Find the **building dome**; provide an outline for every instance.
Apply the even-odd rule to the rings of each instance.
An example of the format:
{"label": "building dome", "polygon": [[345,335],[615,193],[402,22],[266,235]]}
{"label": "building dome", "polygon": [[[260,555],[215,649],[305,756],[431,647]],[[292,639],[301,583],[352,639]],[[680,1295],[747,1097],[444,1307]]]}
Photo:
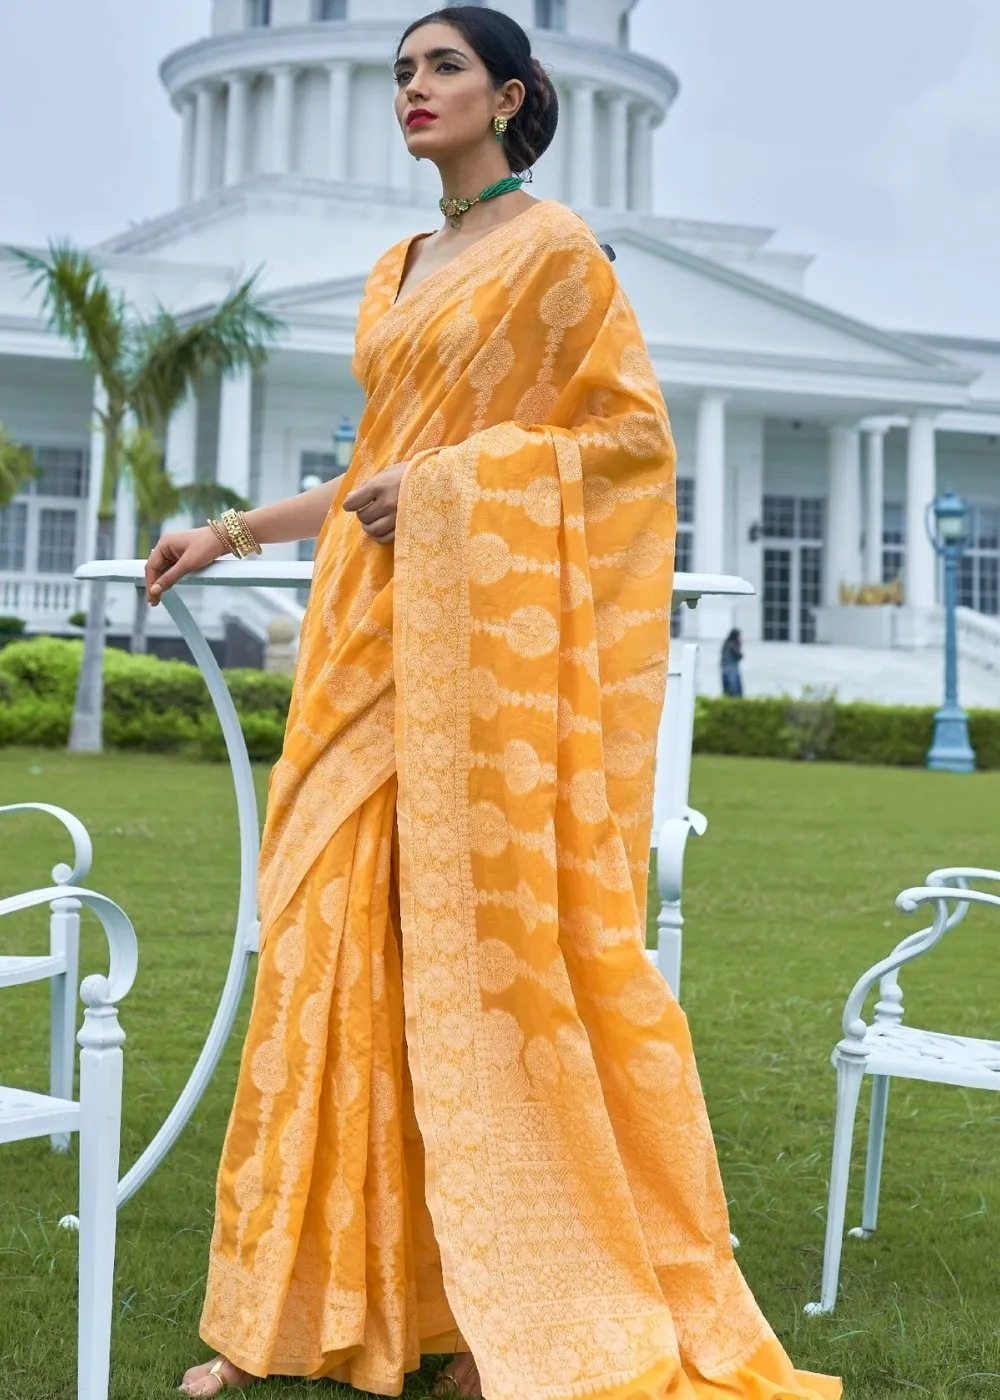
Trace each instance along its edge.
{"label": "building dome", "polygon": [[[213,0],[212,36],[171,54],[161,68],[163,81],[184,122],[180,205],[187,206],[223,190],[261,179],[300,187],[302,180],[365,189],[368,198],[394,203],[423,197],[434,175],[411,161],[393,117],[391,63],[398,37],[407,24],[429,10],[428,0]],[[560,96],[561,116],[557,141],[538,167],[538,192],[585,209],[649,212],[652,206],[652,131],[664,118],[679,88],[672,72],[629,48],[629,15],[638,0],[496,0],[493,5],[529,28],[537,55],[551,73]]]}

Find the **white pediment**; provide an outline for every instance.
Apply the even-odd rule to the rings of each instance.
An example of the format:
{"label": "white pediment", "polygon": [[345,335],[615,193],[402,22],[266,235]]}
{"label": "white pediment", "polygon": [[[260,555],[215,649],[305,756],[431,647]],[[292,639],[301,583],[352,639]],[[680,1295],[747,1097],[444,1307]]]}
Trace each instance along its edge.
{"label": "white pediment", "polygon": [[943,356],[904,338],[891,335],[822,306],[671,245],[630,230],[600,230],[599,237],[614,247],[619,278],[635,307],[647,342],[657,346],[801,359],[875,368],[945,369],[954,367]]}

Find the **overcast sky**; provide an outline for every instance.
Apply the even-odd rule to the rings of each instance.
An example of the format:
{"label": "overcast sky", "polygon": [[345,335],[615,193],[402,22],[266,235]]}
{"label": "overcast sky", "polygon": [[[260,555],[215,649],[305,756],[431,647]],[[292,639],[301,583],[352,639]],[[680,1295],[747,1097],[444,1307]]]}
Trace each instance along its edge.
{"label": "overcast sky", "polygon": [[[774,246],[818,255],[807,286],[813,297],[887,327],[985,335],[1000,339],[1000,0],[641,0],[634,24],[634,46],[670,65],[681,80],[681,95],[657,139],[658,209],[671,215],[767,225],[777,230]],[[166,52],[207,32],[209,0],[0,0],[0,242],[43,241],[56,234],[94,241],[173,205],[177,184],[179,125],[158,83],[157,65]]]}

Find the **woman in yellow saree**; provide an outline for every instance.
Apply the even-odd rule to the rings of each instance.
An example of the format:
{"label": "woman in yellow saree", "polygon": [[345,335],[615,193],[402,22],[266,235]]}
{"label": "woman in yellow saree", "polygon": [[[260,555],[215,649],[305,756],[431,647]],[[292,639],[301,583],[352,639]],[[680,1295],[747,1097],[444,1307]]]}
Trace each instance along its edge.
{"label": "woman in yellow saree", "polygon": [[[653,756],[665,685],[675,524],[673,446],[661,393],[629,305],[590,230],[563,206],[504,191],[451,214],[444,233],[393,247],[372,271],[360,312],[355,369],[368,401],[347,479],[246,516],[250,536],[263,541],[309,536],[323,520],[283,753],[272,774],[260,875],[262,944],[253,1009],[221,1165],[202,1336],[220,1358],[187,1373],[184,1393],[204,1396],[269,1375],[328,1377],[394,1396],[424,1354],[459,1353],[451,1388],[495,1400],[832,1400],[840,1382],[795,1371],[752,1298],[731,1251],[726,1202],[685,1018],[644,951]],[[447,193],[483,189],[534,161],[555,131],[556,97],[518,25],[492,9],[458,8],[421,20],[404,38],[397,63],[398,109],[411,151],[438,160]],[[221,552],[219,528],[166,536],[148,562],[149,597]]]}

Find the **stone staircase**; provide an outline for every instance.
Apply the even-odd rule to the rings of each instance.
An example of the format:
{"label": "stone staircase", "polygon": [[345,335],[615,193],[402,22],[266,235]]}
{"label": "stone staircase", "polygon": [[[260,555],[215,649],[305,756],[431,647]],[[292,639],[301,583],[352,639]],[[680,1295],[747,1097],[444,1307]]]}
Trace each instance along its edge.
{"label": "stone staircase", "polygon": [[[834,692],[840,701],[860,700],[886,704],[939,705],[943,698],[943,655],[939,649],[881,650],[824,645],[804,645],[744,641],[743,685],[747,696],[800,695],[806,687]],[[1000,708],[1000,674],[964,657],[959,662],[959,702],[969,708]],[[708,696],[721,693],[718,663],[718,643],[702,643],[699,670],[699,690]]]}

